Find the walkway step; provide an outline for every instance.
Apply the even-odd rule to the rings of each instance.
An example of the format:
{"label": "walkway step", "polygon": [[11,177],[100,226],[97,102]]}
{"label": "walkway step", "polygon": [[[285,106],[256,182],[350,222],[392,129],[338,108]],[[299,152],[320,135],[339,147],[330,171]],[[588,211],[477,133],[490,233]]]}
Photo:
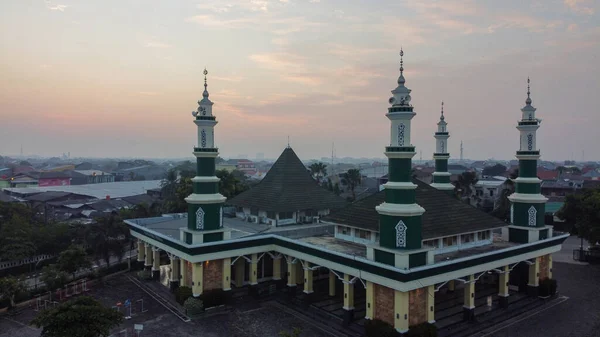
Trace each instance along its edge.
{"label": "walkway step", "polygon": [[127,278],[133,283],[164,307],[184,322],[189,322],[190,318],[187,316],[176,307],[170,303],[170,301],[164,298],[156,292],[140,281],[139,280],[128,275]]}

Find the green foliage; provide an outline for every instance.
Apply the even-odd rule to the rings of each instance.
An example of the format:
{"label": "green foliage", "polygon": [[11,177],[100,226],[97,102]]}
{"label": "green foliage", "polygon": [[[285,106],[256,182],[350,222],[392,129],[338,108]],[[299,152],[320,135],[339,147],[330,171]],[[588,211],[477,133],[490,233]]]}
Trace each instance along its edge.
{"label": "green foliage", "polygon": [[365,330],[365,337],[399,337],[402,335],[396,331],[394,327],[386,322],[378,319],[374,319],[372,320],[365,320],[364,326]]}
{"label": "green foliage", "polygon": [[42,270],[42,274],[40,277],[40,281],[46,285],[49,290],[54,290],[58,288],[62,288],[66,284],[68,280],[68,274],[64,271],[60,270],[56,265],[45,266]]}
{"label": "green foliage", "polygon": [[543,297],[555,295],[557,290],[557,282],[555,279],[545,278],[546,279],[541,279],[539,282],[539,287],[538,294]]}
{"label": "green foliage", "polygon": [[0,298],[4,298],[9,300],[9,309],[14,307],[16,305],[15,300],[15,296],[19,293],[27,291],[25,287],[19,280],[11,276],[0,279]]}
{"label": "green foliage", "polygon": [[[342,177],[341,182],[349,188],[352,194],[352,200],[356,200],[355,189],[356,187],[361,184],[362,180],[362,176],[359,170],[357,169],[349,169],[347,172],[342,174]],[[339,185],[338,188],[339,190]]]}
{"label": "green foliage", "polygon": [[220,180],[219,185],[219,192],[224,196],[228,198],[232,198],[245,191],[249,188],[248,182],[243,172],[236,170],[231,172],[224,170],[217,170],[215,174]]}
{"label": "green foliage", "polygon": [[301,329],[297,327],[293,327],[291,332],[285,331],[280,331],[279,334],[280,337],[300,337],[301,332],[302,334],[302,329]]}
{"label": "green foliage", "polygon": [[420,324],[409,327],[409,331],[404,335],[407,337],[436,337],[438,336],[437,327],[433,324],[426,322]]}
{"label": "green foliage", "polygon": [[112,214],[109,217],[96,219],[97,223],[88,226],[84,232],[85,242],[90,248],[96,260],[104,260],[109,267],[110,265],[110,256],[116,256],[120,262],[130,245],[131,237],[129,229],[118,215]]}
{"label": "green foliage", "polygon": [[510,211],[511,203],[508,198],[515,190],[515,186],[513,180],[518,177],[518,169],[515,169],[510,175],[510,179],[506,180],[502,187],[496,208],[494,208],[490,214],[506,222],[510,222]]}
{"label": "green foliage", "polygon": [[341,193],[341,190],[338,183],[336,182],[333,187],[333,190],[334,194],[338,195],[338,197]]}
{"label": "green foliage", "polygon": [[76,231],[69,224],[63,223],[58,223],[45,226],[38,226],[32,234],[32,240],[37,248],[37,254],[57,255],[69,247],[75,237]]}
{"label": "green foliage", "polygon": [[188,298],[192,297],[193,293],[191,288],[186,286],[179,286],[175,291],[175,298],[178,303],[182,305],[183,305]]}
{"label": "green foliage", "polygon": [[455,194],[459,199],[464,201],[470,204],[470,199],[473,194],[474,189],[474,185],[478,182],[478,179],[475,172],[464,172],[460,175],[455,183],[455,191],[454,189]]}
{"label": "green foliage", "polygon": [[139,270],[137,274],[140,279],[148,281],[148,280],[152,280],[152,272],[149,270],[143,269],[145,270]]}
{"label": "green foliage", "polygon": [[43,328],[41,337],[62,337],[67,336],[92,337],[109,336],[111,328],[118,326],[123,320],[123,315],[117,311],[104,307],[100,302],[90,297],[82,296],[70,301],[66,302],[53,309],[46,310],[40,313],[31,323],[36,326]]}
{"label": "green foliage", "polygon": [[57,262],[58,268],[59,270],[73,274],[79,270],[83,268],[90,268],[91,264],[83,248],[76,246],[70,246],[68,249],[60,253]]}
{"label": "green foliage", "polygon": [[308,167],[311,172],[312,176],[318,178],[323,177],[327,175],[327,166],[325,163],[321,162],[317,162],[312,164]]}
{"label": "green foliage", "polygon": [[190,298],[186,299],[183,305],[185,309],[187,314],[191,316],[199,314],[203,312],[204,310],[204,305],[202,300],[192,297],[188,297]]}
{"label": "green foliage", "polygon": [[3,223],[0,229],[0,260],[20,260],[32,256],[36,253],[36,248],[32,240],[33,236],[34,228],[31,223],[21,216],[15,213],[13,213],[8,221],[4,222]]}
{"label": "green foliage", "polygon": [[586,239],[590,244],[595,245],[600,239],[600,189],[588,190],[581,194],[574,194],[566,196],[564,205],[556,214],[559,218],[576,227],[579,237]]}
{"label": "green foliage", "polygon": [[226,292],[221,289],[214,289],[212,290],[205,291],[200,295],[200,299],[203,301],[205,309],[206,308],[208,308],[217,306],[222,305],[225,303],[226,297],[225,293]]}

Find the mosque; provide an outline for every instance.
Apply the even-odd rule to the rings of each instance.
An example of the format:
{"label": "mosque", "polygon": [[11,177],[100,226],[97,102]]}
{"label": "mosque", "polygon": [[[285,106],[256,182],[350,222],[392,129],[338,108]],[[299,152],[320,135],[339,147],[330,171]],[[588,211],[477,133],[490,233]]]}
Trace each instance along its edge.
{"label": "mosque", "polygon": [[[553,228],[544,224],[545,197],[540,194],[540,181],[536,175],[537,160],[541,157],[536,142],[536,132],[540,125],[529,91],[517,127],[520,133],[520,147],[516,154],[519,164],[519,176],[515,181],[515,193],[511,195],[510,223],[506,223],[456,199],[451,194],[453,188],[448,171],[448,125],[442,109],[434,136],[436,143],[434,179],[430,185],[411,179],[411,162],[416,153],[411,140],[411,120],[417,115],[411,103],[411,91],[406,85],[401,51],[400,74],[385,115],[390,121],[390,141],[384,152],[389,160],[389,180],[382,191],[350,204],[317,185],[293,150],[287,147],[263,180],[255,187],[229,201],[219,193],[219,179],[215,175],[215,159],[218,155],[214,134],[217,122],[207,88],[206,70],[203,96],[193,114],[198,141],[193,153],[196,158],[197,172],[193,180],[193,193],[186,198],[189,213],[126,221],[138,244],[138,261],[157,274],[167,269],[166,277],[172,288],[190,286],[195,297],[209,290],[220,289],[226,293],[272,284],[311,303],[330,297],[340,300],[339,316],[347,323],[377,319],[385,321],[402,333],[424,322],[434,323],[444,317],[436,306],[443,297],[456,291],[461,319],[471,322],[478,314],[480,289],[487,285],[494,306],[510,309],[517,297],[537,297],[540,281],[552,278],[552,253],[559,251],[568,234],[553,232]],[[236,206],[237,218],[223,218],[224,203]],[[169,263],[161,269],[161,260]]]}

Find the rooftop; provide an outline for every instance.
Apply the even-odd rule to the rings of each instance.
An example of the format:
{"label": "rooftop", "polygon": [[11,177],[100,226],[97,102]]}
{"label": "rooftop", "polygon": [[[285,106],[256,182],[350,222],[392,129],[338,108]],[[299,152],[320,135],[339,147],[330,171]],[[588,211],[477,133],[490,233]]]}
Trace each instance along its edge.
{"label": "rooftop", "polygon": [[16,194],[31,194],[51,191],[58,192],[65,192],[88,196],[100,199],[104,199],[107,195],[113,198],[119,198],[132,196],[141,194],[145,194],[148,189],[159,188],[161,180],[151,180],[149,181],[135,181],[119,182],[77,185],[40,187],[20,188],[4,188],[5,191]]}

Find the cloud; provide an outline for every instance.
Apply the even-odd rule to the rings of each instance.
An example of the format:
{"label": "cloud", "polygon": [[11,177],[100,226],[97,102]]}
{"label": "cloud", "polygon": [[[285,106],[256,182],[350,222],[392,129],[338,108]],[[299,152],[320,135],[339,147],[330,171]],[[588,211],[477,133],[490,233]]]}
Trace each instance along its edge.
{"label": "cloud", "polygon": [[229,82],[233,82],[238,83],[244,80],[246,78],[242,77],[227,77],[215,76],[211,76],[210,79],[213,79],[221,81]]}
{"label": "cloud", "polygon": [[595,9],[593,7],[589,6],[591,1],[587,0],[564,0],[564,4],[568,7],[574,12],[578,14],[587,15],[592,15],[595,13]]}
{"label": "cloud", "polygon": [[156,41],[148,41],[150,42],[146,42],[144,46],[147,48],[161,48],[159,49],[171,48],[172,46],[168,44]]}
{"label": "cloud", "polygon": [[67,7],[69,7],[68,5],[56,4],[52,4],[49,0],[45,0],[46,8],[53,11],[57,11],[64,12]]}
{"label": "cloud", "polygon": [[564,23],[559,20],[553,20],[551,21],[519,13],[503,13],[496,16],[493,24],[489,25],[487,29],[489,33],[493,33],[499,29],[525,29],[531,32],[538,33],[552,31],[560,26]]}
{"label": "cloud", "polygon": [[573,23],[574,24],[570,24],[567,28],[567,31],[572,32],[574,32],[578,31],[578,25]]}
{"label": "cloud", "polygon": [[145,91],[141,91],[137,92],[138,95],[149,96],[157,96],[161,94],[157,92]]}

